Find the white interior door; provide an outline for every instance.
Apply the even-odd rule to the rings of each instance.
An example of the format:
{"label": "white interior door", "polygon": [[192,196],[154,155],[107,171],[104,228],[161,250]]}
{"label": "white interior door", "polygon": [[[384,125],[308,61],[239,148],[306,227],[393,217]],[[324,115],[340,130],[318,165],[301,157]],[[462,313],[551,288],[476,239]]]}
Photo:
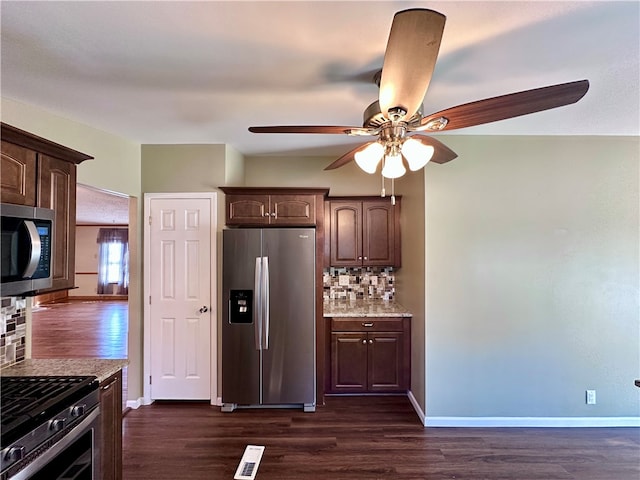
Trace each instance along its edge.
{"label": "white interior door", "polygon": [[171,197],[151,197],[148,201],[148,240],[146,244],[149,252],[145,283],[148,287],[148,317],[150,362],[149,393],[150,399],[212,399],[212,365],[215,361],[215,344],[212,340],[212,319],[216,319],[212,285],[212,256],[215,260],[215,238],[216,230],[214,197],[204,198],[193,197],[183,198],[181,193]]}

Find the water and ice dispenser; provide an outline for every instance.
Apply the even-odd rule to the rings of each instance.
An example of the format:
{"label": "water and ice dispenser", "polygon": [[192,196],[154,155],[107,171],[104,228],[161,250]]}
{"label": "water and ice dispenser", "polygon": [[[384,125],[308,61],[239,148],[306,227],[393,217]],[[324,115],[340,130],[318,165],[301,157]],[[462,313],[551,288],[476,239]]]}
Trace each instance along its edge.
{"label": "water and ice dispenser", "polygon": [[229,323],[234,324],[241,324],[252,323],[253,319],[253,290],[230,290]]}

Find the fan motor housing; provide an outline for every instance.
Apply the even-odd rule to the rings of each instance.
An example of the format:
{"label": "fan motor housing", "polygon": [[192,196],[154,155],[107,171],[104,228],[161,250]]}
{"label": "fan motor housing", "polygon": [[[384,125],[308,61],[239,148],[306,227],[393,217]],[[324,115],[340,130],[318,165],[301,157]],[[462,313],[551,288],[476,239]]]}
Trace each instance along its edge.
{"label": "fan motor housing", "polygon": [[[363,116],[363,127],[376,129],[381,127],[390,122],[390,120],[382,114],[378,101],[373,101],[365,110]],[[422,117],[422,104],[417,112],[408,120],[403,121],[410,126],[419,125]]]}

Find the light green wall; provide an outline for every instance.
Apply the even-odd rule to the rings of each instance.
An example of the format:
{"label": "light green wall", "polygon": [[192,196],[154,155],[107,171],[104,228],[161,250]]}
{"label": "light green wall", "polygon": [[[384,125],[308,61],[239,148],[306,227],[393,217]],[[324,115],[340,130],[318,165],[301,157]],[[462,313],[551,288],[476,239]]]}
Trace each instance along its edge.
{"label": "light green wall", "polygon": [[127,139],[53,114],[42,109],[3,97],[1,108],[2,121],[52,141],[94,157],[94,159],[83,162],[78,166],[77,179],[79,183],[136,197],[141,195],[140,144]]}
{"label": "light green wall", "polygon": [[225,145],[217,144],[201,144],[167,145],[142,145],[142,189],[143,193],[178,192],[206,192],[217,191],[217,187],[225,184],[225,168],[226,149]]}
{"label": "light green wall", "polygon": [[244,156],[232,147],[226,144],[225,151],[225,185],[230,186],[240,186],[244,184],[245,168]]}
{"label": "light green wall", "polygon": [[[426,265],[427,416],[486,417],[612,417],[639,416],[640,398],[633,379],[640,377],[639,264],[639,141],[637,137],[490,137],[446,136],[446,142],[460,157],[447,165],[428,165],[426,169]],[[585,405],[585,389],[597,390],[597,405]]]}
{"label": "light green wall", "polygon": [[425,304],[424,300],[425,284],[425,247],[424,186],[424,175],[422,171],[407,174],[397,181],[396,191],[402,195],[401,224],[402,267],[396,271],[395,281],[396,300],[412,312],[411,331],[412,336],[411,347],[411,391],[423,413],[425,404]]}
{"label": "light green wall", "polygon": [[310,157],[285,157],[269,156],[257,157],[247,156],[245,166],[245,181],[247,186],[259,186],[282,187],[289,186],[319,188],[330,188],[330,195],[380,195],[380,179],[376,176],[357,173],[358,167],[352,162],[341,168],[328,171],[323,170],[337,157],[314,156]]}

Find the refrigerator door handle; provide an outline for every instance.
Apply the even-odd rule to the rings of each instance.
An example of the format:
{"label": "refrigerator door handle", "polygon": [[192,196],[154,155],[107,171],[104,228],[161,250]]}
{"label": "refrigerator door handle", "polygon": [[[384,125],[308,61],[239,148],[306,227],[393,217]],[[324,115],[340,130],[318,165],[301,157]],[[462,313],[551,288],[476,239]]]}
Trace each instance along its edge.
{"label": "refrigerator door handle", "polygon": [[256,350],[262,350],[262,291],[261,287],[262,275],[262,257],[256,257],[254,279],[254,289],[255,293],[254,304],[254,337]]}
{"label": "refrigerator door handle", "polygon": [[263,349],[267,350],[269,347],[269,336],[270,318],[269,314],[270,306],[269,301],[270,297],[269,292],[269,266],[268,257],[263,257],[263,287],[262,291],[263,299],[264,310],[262,318],[263,318],[263,332],[264,338],[263,345]]}

